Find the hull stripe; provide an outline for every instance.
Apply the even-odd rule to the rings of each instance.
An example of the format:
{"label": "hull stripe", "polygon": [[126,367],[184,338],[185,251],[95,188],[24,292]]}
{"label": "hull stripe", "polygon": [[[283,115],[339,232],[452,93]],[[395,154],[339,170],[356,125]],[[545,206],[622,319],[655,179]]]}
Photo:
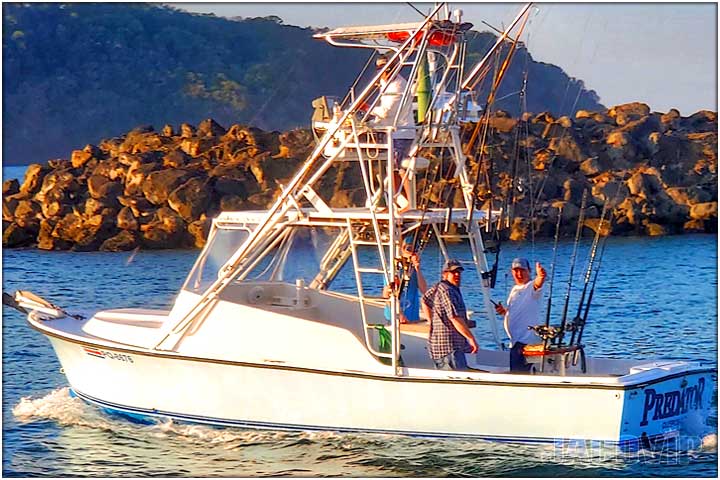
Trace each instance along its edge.
{"label": "hull stripe", "polygon": [[[475,439],[500,442],[525,443],[541,443],[545,444],[602,441],[605,445],[622,447],[637,446],[641,440],[637,438],[627,439],[619,441],[609,440],[573,439],[542,437],[499,436],[475,434],[426,432],[398,430],[370,429],[314,425],[286,424],[245,420],[236,420],[184,414],[153,409],[147,409],[127,406],[102,400],[83,393],[71,388],[71,392],[84,400],[101,408],[122,414],[145,417],[165,417],[192,423],[217,426],[275,430],[292,431],[332,431],[346,433],[360,433],[402,435],[425,438],[436,438]],[[658,442],[677,436],[677,432],[668,432],[647,437],[650,442]]]}

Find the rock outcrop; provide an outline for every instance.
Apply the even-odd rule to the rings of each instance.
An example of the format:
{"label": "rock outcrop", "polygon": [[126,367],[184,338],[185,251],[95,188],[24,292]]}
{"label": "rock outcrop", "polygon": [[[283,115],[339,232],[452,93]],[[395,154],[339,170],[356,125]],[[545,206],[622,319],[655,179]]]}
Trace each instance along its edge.
{"label": "rock outcrop", "polygon": [[268,132],[242,125],[234,125],[228,130],[209,118],[195,127],[186,123],[176,129],[166,124],[160,133],[149,127],[139,127],[122,137],[104,140],[98,146],[90,145],[70,153],[70,160],[52,160],[44,165],[30,165],[22,182],[12,178],[3,183],[3,247],[35,247],[50,250],[96,250],[119,251],[141,248],[175,248],[202,247],[207,237],[211,218],[229,207],[234,210],[264,208],[275,197],[277,186],[291,176],[312,146],[308,132]]}
{"label": "rock outcrop", "polygon": [[[3,183],[3,247],[35,247],[51,250],[96,250],[119,251],[141,248],[178,248],[201,247],[206,241],[211,218],[224,210],[265,209],[276,199],[281,185],[285,185],[314,146],[310,131],[268,132],[244,125],[222,126],[210,118],[197,125],[164,126],[160,133],[149,127],[139,127],[125,135],[71,152],[69,160],[60,159],[29,166],[22,182],[11,178]],[[589,194],[584,231],[618,235],[656,235],[717,231],[717,113],[704,111],[683,118],[676,109],[666,113],[652,112],[646,104],[631,103],[600,112],[578,111],[574,119],[563,117],[557,119],[547,112],[515,119],[500,110],[491,118],[489,140],[482,162],[491,162],[495,178],[492,193],[496,206],[513,197],[515,214],[508,237],[515,240],[552,235],[560,207],[564,234],[574,233],[584,190]],[[361,178],[354,163],[345,163],[332,168],[315,190],[333,206],[351,206],[363,202]],[[612,226],[598,224],[604,201],[610,200],[614,219]],[[431,150],[420,154],[436,162],[439,154]],[[475,124],[466,124],[463,133],[467,139]],[[460,207],[463,197],[456,191],[454,203]],[[470,156],[470,168],[474,170],[477,153]],[[428,189],[430,199],[437,196],[437,188]],[[425,186],[421,178],[417,189],[424,192]],[[492,194],[486,190],[482,195],[486,202]],[[513,183],[512,171],[520,172]]]}

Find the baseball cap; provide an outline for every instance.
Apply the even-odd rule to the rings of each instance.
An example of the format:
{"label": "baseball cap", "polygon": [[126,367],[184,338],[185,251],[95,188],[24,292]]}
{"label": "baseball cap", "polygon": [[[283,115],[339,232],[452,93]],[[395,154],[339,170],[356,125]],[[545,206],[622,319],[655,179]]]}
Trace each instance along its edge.
{"label": "baseball cap", "polygon": [[518,257],[512,260],[511,269],[519,268],[524,269],[529,271],[530,270],[530,266],[529,262],[526,258],[520,257]]}
{"label": "baseball cap", "polygon": [[458,260],[453,259],[449,259],[445,264],[443,268],[443,272],[464,271],[464,269]]}

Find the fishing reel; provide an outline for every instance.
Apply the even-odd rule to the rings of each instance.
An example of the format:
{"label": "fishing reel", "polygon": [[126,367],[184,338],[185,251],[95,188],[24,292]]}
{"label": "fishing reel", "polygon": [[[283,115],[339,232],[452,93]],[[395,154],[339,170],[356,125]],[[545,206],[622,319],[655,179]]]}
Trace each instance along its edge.
{"label": "fishing reel", "polygon": [[491,288],[495,288],[496,281],[497,277],[498,266],[497,261],[490,270],[486,272],[482,272],[481,275],[483,285]]}
{"label": "fishing reel", "polygon": [[543,341],[554,340],[559,335],[562,330],[561,327],[557,326],[535,325],[537,326],[529,326],[528,329],[534,331]]}
{"label": "fishing reel", "polygon": [[573,332],[580,331],[584,325],[585,324],[585,320],[583,318],[579,317],[575,317],[571,322],[568,322],[565,326],[565,330],[569,332]]}

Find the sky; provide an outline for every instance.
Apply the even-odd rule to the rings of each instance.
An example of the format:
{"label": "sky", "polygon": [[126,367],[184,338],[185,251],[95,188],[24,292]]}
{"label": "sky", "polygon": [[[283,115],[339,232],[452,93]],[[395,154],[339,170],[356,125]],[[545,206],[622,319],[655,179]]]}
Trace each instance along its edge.
{"label": "sky", "polygon": [[[559,66],[570,76],[584,80],[586,88],[595,90],[604,105],[610,106],[636,101],[647,103],[653,111],[664,112],[676,107],[684,117],[703,109],[717,111],[717,3],[537,3],[523,39],[534,59]],[[421,16],[407,3],[379,3],[175,3],[170,5],[190,11],[232,17],[279,16],[286,24],[304,27],[332,27],[418,21]],[[451,3],[451,9],[461,8],[464,13],[464,21],[472,22],[477,30],[488,30],[482,20],[498,28],[510,23],[523,4],[517,3]],[[412,3],[419,10],[426,11],[433,5],[429,3]]]}

